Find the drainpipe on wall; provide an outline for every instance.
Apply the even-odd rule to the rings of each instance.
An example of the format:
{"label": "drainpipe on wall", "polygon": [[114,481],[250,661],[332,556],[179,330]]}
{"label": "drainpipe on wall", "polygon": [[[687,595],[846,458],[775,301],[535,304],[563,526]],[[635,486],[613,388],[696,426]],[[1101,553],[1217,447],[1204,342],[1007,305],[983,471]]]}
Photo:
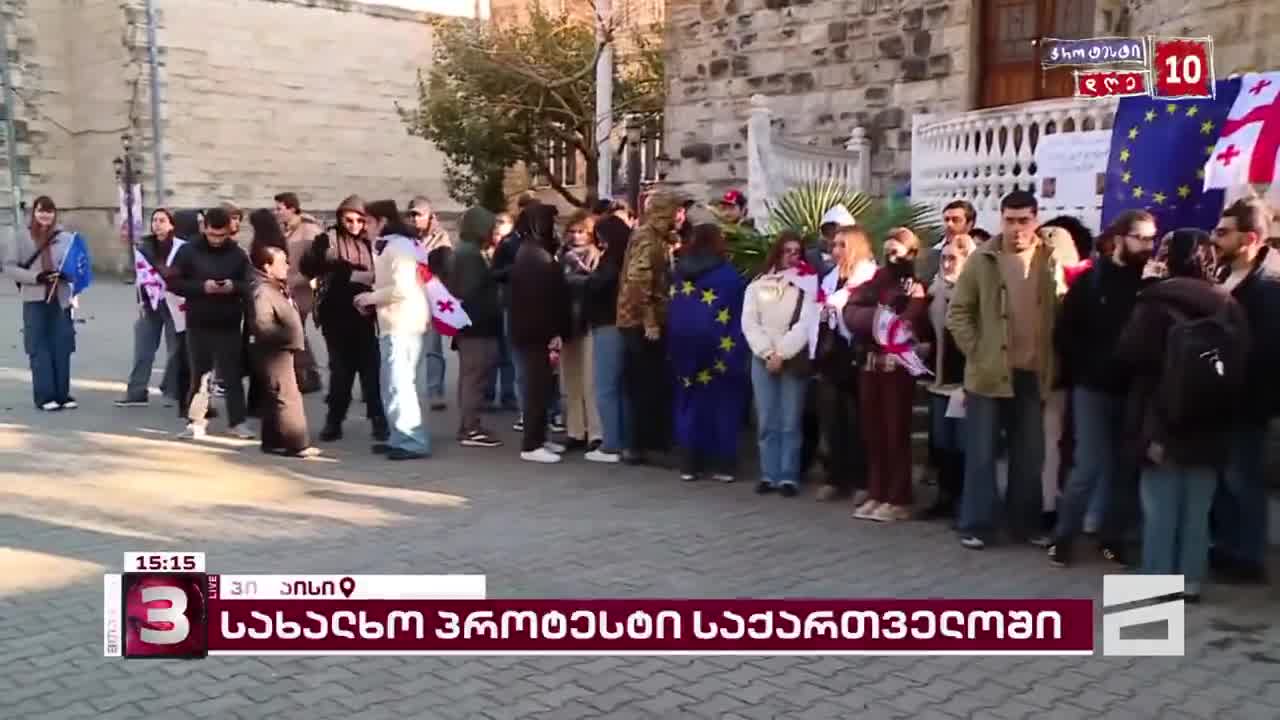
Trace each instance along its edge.
{"label": "drainpipe on wall", "polygon": [[163,207],[166,203],[166,192],[164,176],[164,161],[159,70],[156,25],[155,0],[145,0],[145,6],[147,29],[147,47],[150,81],[150,100],[155,197],[153,207]]}
{"label": "drainpipe on wall", "polygon": [[11,79],[8,48],[8,38],[9,16],[0,10],[0,79],[4,86],[4,117],[5,145],[11,185],[11,199],[12,227],[15,240],[22,222],[21,197],[21,184],[19,172],[14,110],[16,98]]}

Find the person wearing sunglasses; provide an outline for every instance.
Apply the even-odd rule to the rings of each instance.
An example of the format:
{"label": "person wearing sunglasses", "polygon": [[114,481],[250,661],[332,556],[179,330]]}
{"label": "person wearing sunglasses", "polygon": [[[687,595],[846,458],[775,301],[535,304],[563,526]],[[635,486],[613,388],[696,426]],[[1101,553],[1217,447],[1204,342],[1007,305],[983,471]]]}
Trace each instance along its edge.
{"label": "person wearing sunglasses", "polygon": [[361,313],[353,305],[354,297],[371,289],[373,284],[373,249],[366,231],[366,215],[363,200],[354,195],[343,200],[336,210],[337,224],[315,238],[309,251],[302,256],[301,270],[304,275],[317,281],[314,316],[324,338],[328,353],[329,375],[328,412],[320,436],[320,441],[333,442],[343,437],[342,425],[350,405],[353,382],[358,378],[375,442],[385,442],[389,432],[381,398],[380,385],[380,357],[373,313]]}
{"label": "person wearing sunglasses", "polygon": [[[1061,566],[1070,563],[1072,541],[1083,530],[1086,534],[1100,531],[1113,485],[1125,484],[1124,492],[1134,485],[1120,461],[1125,402],[1132,383],[1130,374],[1122,371],[1115,355],[1118,340],[1132,313],[1144,282],[1141,274],[1154,253],[1157,229],[1154,217],[1144,210],[1132,210],[1120,214],[1103,233],[1115,239],[1111,256],[1097,258],[1092,268],[1079,277],[1066,293],[1053,342],[1063,365],[1060,377],[1069,385],[1075,444],[1073,465],[1057,507],[1057,523],[1048,552],[1051,564]],[[1102,549],[1105,558],[1115,561],[1121,557],[1117,542],[1104,545]]]}

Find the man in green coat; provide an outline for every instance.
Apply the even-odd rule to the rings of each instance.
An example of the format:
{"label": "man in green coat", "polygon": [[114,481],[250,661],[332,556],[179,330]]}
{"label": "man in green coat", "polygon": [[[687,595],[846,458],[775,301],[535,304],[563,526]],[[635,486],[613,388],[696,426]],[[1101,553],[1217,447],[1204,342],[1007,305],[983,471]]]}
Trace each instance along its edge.
{"label": "man in green coat", "polygon": [[964,547],[982,549],[995,530],[995,511],[997,498],[996,465],[998,441],[1003,431],[1009,453],[1006,500],[1008,531],[1014,542],[1036,541],[1041,514],[1041,468],[1044,456],[1042,398],[1047,397],[1053,376],[1052,336],[1057,302],[1049,249],[1038,240],[1038,201],[1030,192],[1014,191],[1001,202],[1001,232],[971,256],[955,286],[945,325],[966,357],[964,385],[967,446],[965,480],[958,525]]}

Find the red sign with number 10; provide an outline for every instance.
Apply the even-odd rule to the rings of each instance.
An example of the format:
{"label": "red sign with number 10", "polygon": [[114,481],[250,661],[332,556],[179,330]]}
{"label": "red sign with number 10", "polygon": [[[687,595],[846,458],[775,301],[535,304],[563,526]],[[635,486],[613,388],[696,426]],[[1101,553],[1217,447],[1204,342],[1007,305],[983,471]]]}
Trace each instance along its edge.
{"label": "red sign with number 10", "polygon": [[1153,67],[1155,78],[1155,97],[1162,99],[1212,97],[1214,80],[1212,61],[1212,40],[1208,38],[1176,38],[1154,40]]}

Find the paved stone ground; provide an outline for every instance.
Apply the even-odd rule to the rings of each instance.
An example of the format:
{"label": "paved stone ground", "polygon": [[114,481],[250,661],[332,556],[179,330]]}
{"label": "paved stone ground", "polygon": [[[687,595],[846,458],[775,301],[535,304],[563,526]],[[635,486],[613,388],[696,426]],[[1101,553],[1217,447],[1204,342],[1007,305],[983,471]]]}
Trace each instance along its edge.
{"label": "paved stone ground", "polygon": [[1206,605],[1187,609],[1188,657],[1175,659],[1031,658],[213,658],[199,662],[127,662],[100,658],[101,572],[117,571],[125,550],[200,549],[214,570],[246,572],[485,573],[494,596],[1095,597],[1101,592],[1101,564],[1052,571],[1030,547],[964,551],[943,525],[920,523],[879,526],[851,521],[846,508],[754,496],[749,485],[682,484],[669,474],[649,469],[602,468],[577,460],[550,469],[519,463],[511,446],[495,451],[461,449],[451,443],[453,416],[433,416],[437,453],[430,461],[394,465],[367,455],[364,428],[351,422],[348,439],[325,461],[301,463],[266,458],[251,445],[214,440],[198,445],[173,442],[174,412],[158,407],[121,411],[111,407],[130,357],[129,288],[104,283],[93,289],[74,364],[80,411],[45,415],[32,410],[12,287],[0,291],[0,589],[0,717],[11,718],[521,718],[898,718],[1280,718],[1280,604],[1274,591],[1210,587]]}

